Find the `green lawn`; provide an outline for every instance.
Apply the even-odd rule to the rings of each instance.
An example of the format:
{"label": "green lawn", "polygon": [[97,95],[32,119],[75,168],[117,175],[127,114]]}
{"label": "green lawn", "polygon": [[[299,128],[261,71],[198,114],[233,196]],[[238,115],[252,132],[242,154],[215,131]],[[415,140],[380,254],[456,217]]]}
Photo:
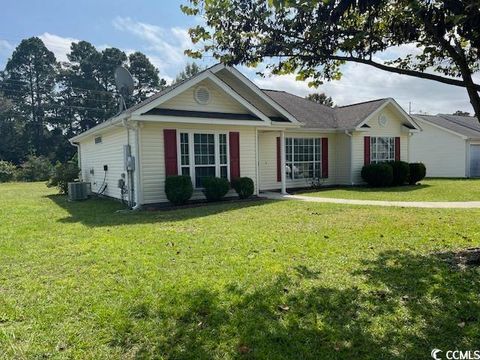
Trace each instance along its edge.
{"label": "green lawn", "polygon": [[424,179],[420,185],[382,188],[356,187],[332,188],[327,188],[317,191],[309,191],[301,194],[316,197],[321,197],[351,199],[374,200],[409,201],[480,201],[480,179]]}
{"label": "green lawn", "polygon": [[108,200],[91,200],[79,203],[69,203],[42,184],[0,184],[0,359],[53,359],[186,358],[223,359],[428,359],[432,349],[477,349],[480,342],[480,271],[478,267],[460,271],[438,254],[480,245],[480,210],[453,210],[359,207],[288,201],[268,201],[220,204],[190,209],[129,214],[115,213],[122,205]]}

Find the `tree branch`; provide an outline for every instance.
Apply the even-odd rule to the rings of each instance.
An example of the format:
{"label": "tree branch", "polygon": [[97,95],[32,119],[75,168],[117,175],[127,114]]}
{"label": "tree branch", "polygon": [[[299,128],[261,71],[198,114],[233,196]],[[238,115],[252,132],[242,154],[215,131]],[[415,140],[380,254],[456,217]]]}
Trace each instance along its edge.
{"label": "tree branch", "polygon": [[[359,58],[351,56],[339,56],[333,55],[328,57],[329,59],[342,61],[353,62],[369,65],[382,70],[395,73],[431,80],[443,83],[445,84],[457,86],[465,88],[467,86],[463,80],[459,80],[422,72],[414,70],[398,68],[378,63],[368,59]],[[480,91],[480,84],[474,84],[477,91]]]}

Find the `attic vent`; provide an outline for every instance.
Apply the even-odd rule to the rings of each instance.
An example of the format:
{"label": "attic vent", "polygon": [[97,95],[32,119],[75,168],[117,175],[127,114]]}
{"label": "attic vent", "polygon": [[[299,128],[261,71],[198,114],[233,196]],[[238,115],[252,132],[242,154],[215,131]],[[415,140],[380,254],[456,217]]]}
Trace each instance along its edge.
{"label": "attic vent", "polygon": [[99,144],[102,143],[102,137],[100,136],[96,136],[94,140],[95,144]]}
{"label": "attic vent", "polygon": [[197,103],[201,104],[202,105],[207,105],[210,101],[211,97],[210,92],[207,87],[202,86],[200,86],[196,88],[194,92],[194,97]]}

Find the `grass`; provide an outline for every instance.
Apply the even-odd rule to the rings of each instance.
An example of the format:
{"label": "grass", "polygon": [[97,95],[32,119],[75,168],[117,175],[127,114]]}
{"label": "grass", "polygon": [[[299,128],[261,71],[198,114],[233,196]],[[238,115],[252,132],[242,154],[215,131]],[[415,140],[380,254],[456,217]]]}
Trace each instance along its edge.
{"label": "grass", "polygon": [[480,179],[424,179],[419,185],[381,188],[372,188],[360,186],[355,187],[333,188],[326,188],[319,191],[311,191],[301,194],[306,196],[350,199],[373,200],[408,201],[480,201]]}
{"label": "grass", "polygon": [[474,267],[461,272],[450,265],[439,254],[479,245],[480,227],[478,221],[480,210],[453,210],[359,207],[287,201],[218,204],[192,209],[124,214],[116,212],[122,205],[105,199],[71,203],[42,184],[13,184],[0,185],[0,358],[23,359],[52,358],[111,359],[125,358],[204,359],[406,359],[429,358],[431,349],[477,349],[480,342],[480,269]]}

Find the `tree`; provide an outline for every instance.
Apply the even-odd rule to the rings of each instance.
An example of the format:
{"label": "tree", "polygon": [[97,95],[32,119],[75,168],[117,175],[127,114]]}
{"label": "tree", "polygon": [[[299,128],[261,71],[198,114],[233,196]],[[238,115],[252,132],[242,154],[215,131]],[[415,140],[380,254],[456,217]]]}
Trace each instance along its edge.
{"label": "tree", "polygon": [[335,106],[334,105],[334,103],[331,97],[326,96],[326,94],[324,93],[314,93],[307,95],[306,98],[311,101],[317,102],[317,103],[331,107]]}
{"label": "tree", "polygon": [[454,112],[453,115],[460,116],[467,116],[467,117],[471,115],[469,114],[471,113],[460,110],[458,110]]}
{"label": "tree", "polygon": [[142,53],[137,51],[137,52],[130,54],[128,57],[129,64],[128,69],[135,80],[135,86],[132,98],[132,103],[137,103],[144,100],[155,92],[164,89],[166,86],[166,82],[164,78],[160,79],[158,70],[150,61],[147,56]]}
{"label": "tree", "polygon": [[49,51],[38,37],[33,37],[21,41],[8,61],[2,76],[2,87],[6,97],[12,100],[15,111],[23,115],[25,122],[25,134],[29,135],[26,140],[31,149],[41,155],[46,155],[48,146],[43,140],[45,134],[48,130],[48,126],[55,126],[54,120],[52,116],[55,81],[57,76],[58,64],[53,53]]}
{"label": "tree", "polygon": [[[473,82],[473,74],[479,71],[480,39],[480,0],[433,0],[429,1],[407,0],[325,0],[298,1],[288,0],[234,0],[224,1],[190,0],[190,6],[181,6],[184,13],[196,16],[202,14],[206,20],[206,26],[199,25],[189,30],[193,43],[204,43],[200,50],[190,50],[186,53],[195,58],[200,58],[206,51],[222,62],[230,65],[245,64],[254,66],[266,58],[277,57],[278,61],[270,63],[269,68],[276,74],[288,74],[297,72],[299,81],[310,79],[310,85],[319,85],[323,81],[341,78],[340,66],[346,62],[365,64],[387,71],[436,81],[465,88],[475,113],[480,121],[480,85]],[[389,48],[404,45],[416,45],[419,54],[410,53],[385,62],[377,61],[375,57]]]}
{"label": "tree", "polygon": [[193,62],[194,63],[188,63],[185,67],[176,77],[175,83],[177,83],[190,78],[195,75],[202,71],[202,70],[197,64]]}
{"label": "tree", "polygon": [[28,146],[26,146],[23,129],[24,127],[24,119],[14,110],[14,106],[11,100],[8,99],[0,93],[0,132],[1,136],[0,147],[0,161],[2,160],[11,162],[18,164],[26,158],[28,151]]}

